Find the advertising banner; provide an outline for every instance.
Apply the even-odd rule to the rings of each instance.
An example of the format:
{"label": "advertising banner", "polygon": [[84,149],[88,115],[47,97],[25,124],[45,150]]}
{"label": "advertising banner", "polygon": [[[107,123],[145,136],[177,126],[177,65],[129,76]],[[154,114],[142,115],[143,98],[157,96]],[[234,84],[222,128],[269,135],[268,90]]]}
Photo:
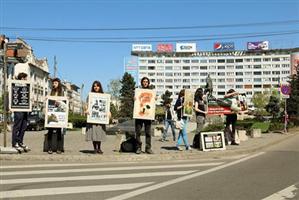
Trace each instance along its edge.
{"label": "advertising banner", "polygon": [[157,47],[157,52],[173,52],[173,45],[171,44],[158,44]]}
{"label": "advertising banner", "polygon": [[187,90],[186,88],[185,92],[184,101],[184,105],[183,116],[187,116],[192,117],[193,112],[193,108],[194,96],[192,91],[191,90]]}
{"label": "advertising banner", "polygon": [[196,43],[176,43],[176,52],[196,52]]}
{"label": "advertising banner", "polygon": [[45,127],[50,128],[66,128],[68,125],[68,113],[69,103],[67,99],[67,97],[55,96],[48,96],[46,100],[46,104],[45,123]]}
{"label": "advertising banner", "polygon": [[109,124],[110,103],[110,94],[106,94],[96,93],[90,92],[88,98],[88,110],[87,121],[88,123],[101,124]]}
{"label": "advertising banner", "polygon": [[32,110],[32,106],[30,98],[31,98],[31,84],[29,81],[23,80],[11,80],[9,83],[9,109],[12,111],[26,112],[30,112]]}
{"label": "advertising banner", "polygon": [[148,89],[142,89],[136,88],[135,91],[135,98],[134,105],[133,118],[137,119],[141,119],[154,120],[155,118],[155,100],[156,94],[154,90]]}
{"label": "advertising banner", "polygon": [[222,132],[202,132],[201,135],[201,139],[203,150],[204,151],[220,150],[224,150],[226,149],[225,144],[224,133]]}
{"label": "advertising banner", "polygon": [[232,51],[236,48],[235,47],[233,42],[224,42],[226,43],[222,42],[223,43],[219,42],[215,42],[217,43],[214,43],[214,51]]}
{"label": "advertising banner", "polygon": [[152,45],[150,44],[133,44],[132,47],[132,51],[152,51]]}
{"label": "advertising banner", "polygon": [[250,50],[268,50],[269,48],[269,41],[260,41],[256,42],[248,42],[247,45],[247,49]]}
{"label": "advertising banner", "polygon": [[296,53],[292,53],[291,56],[291,75],[294,75],[298,73],[299,69],[299,52],[294,52]]}

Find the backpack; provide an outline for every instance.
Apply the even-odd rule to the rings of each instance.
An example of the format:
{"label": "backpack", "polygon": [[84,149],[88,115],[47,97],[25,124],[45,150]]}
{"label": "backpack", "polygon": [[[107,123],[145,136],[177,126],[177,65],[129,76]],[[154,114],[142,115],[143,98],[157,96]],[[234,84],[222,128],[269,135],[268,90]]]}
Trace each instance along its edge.
{"label": "backpack", "polygon": [[193,146],[191,147],[199,149],[202,148],[200,146],[200,142],[201,138],[200,137],[200,133],[198,133],[194,135],[193,142]]}
{"label": "backpack", "polygon": [[137,141],[134,137],[130,137],[130,138],[125,141],[124,141],[121,143],[120,152],[134,152],[136,151]]}

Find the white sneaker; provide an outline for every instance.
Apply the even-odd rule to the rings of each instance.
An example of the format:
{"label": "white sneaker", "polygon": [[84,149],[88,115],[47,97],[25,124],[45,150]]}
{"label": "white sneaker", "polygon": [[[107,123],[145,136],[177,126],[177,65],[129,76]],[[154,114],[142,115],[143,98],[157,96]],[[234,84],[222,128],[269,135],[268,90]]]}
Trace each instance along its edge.
{"label": "white sneaker", "polygon": [[185,149],[189,151],[193,149],[189,146],[190,147],[188,147]]}
{"label": "white sneaker", "polygon": [[14,148],[19,152],[20,152],[24,149],[17,144],[14,146],[12,147]]}
{"label": "white sneaker", "polygon": [[183,149],[179,146],[176,147],[178,151],[183,151]]}

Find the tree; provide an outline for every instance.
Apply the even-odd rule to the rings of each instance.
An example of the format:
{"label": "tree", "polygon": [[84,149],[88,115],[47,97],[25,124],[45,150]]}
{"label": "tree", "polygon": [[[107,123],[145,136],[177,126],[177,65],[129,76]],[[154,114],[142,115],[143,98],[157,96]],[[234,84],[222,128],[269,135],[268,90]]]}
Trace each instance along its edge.
{"label": "tree", "polygon": [[121,83],[120,79],[112,79],[114,80],[110,80],[110,81],[107,87],[108,87],[108,91],[107,93],[111,95],[112,105],[113,103],[113,108],[116,113],[112,114],[113,119],[118,117],[119,105],[119,99],[120,95]]}
{"label": "tree", "polygon": [[128,73],[126,72],[123,76],[121,82],[122,86],[120,92],[120,99],[121,103],[120,108],[120,117],[129,118],[133,118],[134,98],[135,82],[133,77]]}
{"label": "tree", "polygon": [[162,100],[161,105],[163,105],[163,106],[167,104],[167,103],[171,103],[172,102],[172,98],[170,98],[172,94],[167,89],[164,94],[162,94],[161,98]]}
{"label": "tree", "polygon": [[287,112],[290,118],[290,120],[295,122],[295,124],[299,124],[299,87],[299,72],[297,72],[297,75],[293,75],[290,77],[290,81],[289,81],[291,89],[291,93],[289,98],[287,100]]}
{"label": "tree", "polygon": [[269,95],[266,93],[255,93],[253,96],[252,101],[256,110],[255,111],[255,115],[257,115],[257,117],[261,117],[268,114],[266,110],[265,109],[266,106],[269,101]]}
{"label": "tree", "polygon": [[265,108],[266,108],[266,111],[270,113],[271,114],[272,114],[273,119],[276,119],[279,115],[280,109],[280,105],[279,98],[277,96],[273,95],[271,95],[268,103]]}

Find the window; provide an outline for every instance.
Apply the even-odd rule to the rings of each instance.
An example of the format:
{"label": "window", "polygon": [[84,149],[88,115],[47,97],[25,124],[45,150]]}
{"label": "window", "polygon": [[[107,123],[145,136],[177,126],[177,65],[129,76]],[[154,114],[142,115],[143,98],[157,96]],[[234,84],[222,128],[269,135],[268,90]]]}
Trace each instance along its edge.
{"label": "window", "polygon": [[218,70],[223,69],[225,69],[225,66],[218,66]]}
{"label": "window", "polygon": [[289,74],[291,72],[287,71],[282,71],[282,74]]}
{"label": "window", "polygon": [[252,75],[252,72],[245,72],[245,75]]}
{"label": "window", "polygon": [[171,66],[165,66],[165,70],[173,70],[173,67]]}
{"label": "window", "polygon": [[263,71],[263,75],[270,75],[271,73],[271,71]]}
{"label": "window", "polygon": [[199,60],[195,59],[190,61],[192,62],[190,63],[199,63]]}
{"label": "window", "polygon": [[238,78],[234,81],[239,82],[243,82],[243,79],[242,78]]}
{"label": "window", "polygon": [[236,85],[236,89],[242,89],[243,87],[243,85]]}
{"label": "window", "polygon": [[219,92],[217,93],[220,97],[221,96],[225,95],[225,92]]}
{"label": "window", "polygon": [[251,58],[247,58],[246,57],[245,62],[251,62]]}
{"label": "window", "polygon": [[209,63],[216,63],[218,61],[215,59],[211,59],[210,58]]}
{"label": "window", "polygon": [[180,76],[183,74],[176,72],[174,74],[175,77]]}
{"label": "window", "polygon": [[174,68],[173,66],[174,70],[181,70],[181,66],[174,66]]}
{"label": "window", "polygon": [[218,76],[225,76],[225,72],[218,72],[218,74],[217,72]]}
{"label": "window", "polygon": [[207,63],[209,61],[205,59],[203,59],[199,61],[201,62],[199,63]]}
{"label": "window", "polygon": [[164,76],[164,73],[158,72],[157,71],[157,76]]}
{"label": "window", "polygon": [[139,69],[142,70],[146,70],[148,68],[145,66],[139,66]]}
{"label": "window", "polygon": [[183,66],[183,70],[190,70],[190,66]]}
{"label": "window", "polygon": [[235,68],[234,65],[228,65],[227,64],[226,69],[230,69],[231,70]]}
{"label": "window", "polygon": [[272,61],[280,61],[280,58],[278,57],[276,58],[272,58]]}
{"label": "window", "polygon": [[291,66],[288,64],[282,64],[282,67],[285,68],[289,68]]}
{"label": "window", "polygon": [[160,71],[164,70],[164,66],[157,66],[156,69]]}
{"label": "window", "polygon": [[173,79],[165,79],[165,82],[168,83],[172,83],[173,81]]}
{"label": "window", "polygon": [[148,63],[153,64],[151,63],[156,63],[155,60],[148,60]]}
{"label": "window", "polygon": [[254,57],[253,62],[261,62],[261,58],[255,58]]}
{"label": "window", "polygon": [[199,76],[199,72],[192,72],[191,75],[194,76]]}
{"label": "window", "polygon": [[190,73],[183,73],[183,76],[190,76]]}
{"label": "window", "polygon": [[174,63],[180,63],[182,61],[180,60],[174,60]]}
{"label": "window", "polygon": [[261,69],[262,68],[261,65],[254,65],[253,68],[256,69]]}
{"label": "window", "polygon": [[207,70],[207,66],[200,66],[200,70]]}
{"label": "window", "polygon": [[209,70],[210,69],[214,70],[217,69],[217,67],[212,65],[213,66],[209,66]]}
{"label": "window", "polygon": [[217,85],[218,89],[225,89],[225,85],[218,85],[218,87]]}
{"label": "window", "polygon": [[174,79],[174,82],[182,82],[182,80],[180,79]]}
{"label": "window", "polygon": [[225,59],[218,59],[217,62],[220,63],[225,63]]}
{"label": "window", "polygon": [[220,83],[225,82],[225,79],[218,79],[219,84]]}
{"label": "window", "polygon": [[243,72],[236,72],[236,76],[243,76]]}
{"label": "window", "polygon": [[243,66],[241,65],[236,65],[236,69],[243,69]]}
{"label": "window", "polygon": [[252,81],[257,82],[262,82],[262,79],[260,78],[254,78],[254,80]]}
{"label": "window", "polygon": [[263,58],[263,61],[267,62],[271,61],[271,58]]}
{"label": "window", "polygon": [[199,70],[199,66],[192,66],[191,69],[194,70]]}
{"label": "window", "polygon": [[243,62],[243,59],[235,59],[236,64],[237,63],[239,63]]}
{"label": "window", "polygon": [[262,85],[254,85],[254,88],[262,88]]}
{"label": "window", "polygon": [[148,73],[148,76],[155,76],[155,73]]}
{"label": "window", "polygon": [[259,71],[254,71],[253,74],[256,75],[261,75],[261,72]]}
{"label": "window", "polygon": [[173,86],[169,85],[166,85],[165,88],[168,89],[173,89]]}
{"label": "window", "polygon": [[251,67],[251,65],[244,65],[245,70],[246,69],[250,69]]}
{"label": "window", "polygon": [[199,79],[191,79],[191,82],[194,83],[199,83]]}
{"label": "window", "polygon": [[163,60],[162,59],[158,59],[157,62],[158,63],[163,63]]}
{"label": "window", "polygon": [[280,73],[280,71],[272,71],[272,75],[279,75]]}
{"label": "window", "polygon": [[173,73],[171,72],[167,72],[166,71],[165,76],[173,76]]}
{"label": "window", "polygon": [[228,59],[227,58],[226,63],[234,63],[234,59]]}
{"label": "window", "polygon": [[200,76],[207,76],[209,74],[206,72],[202,72],[201,71]]}
{"label": "window", "polygon": [[234,76],[234,72],[226,72],[226,75],[229,76]]}
{"label": "window", "polygon": [[190,83],[190,79],[183,79],[183,83]]}
{"label": "window", "polygon": [[165,59],[165,63],[169,63],[167,64],[172,63],[173,63],[173,60],[171,60],[167,59],[166,61]]}
{"label": "window", "polygon": [[235,81],[234,78],[227,78],[226,81],[229,82],[234,82]]}
{"label": "window", "polygon": [[148,70],[155,70],[155,66],[148,66]]}
{"label": "window", "polygon": [[184,58],[183,63],[190,63],[190,60],[185,60]]}

